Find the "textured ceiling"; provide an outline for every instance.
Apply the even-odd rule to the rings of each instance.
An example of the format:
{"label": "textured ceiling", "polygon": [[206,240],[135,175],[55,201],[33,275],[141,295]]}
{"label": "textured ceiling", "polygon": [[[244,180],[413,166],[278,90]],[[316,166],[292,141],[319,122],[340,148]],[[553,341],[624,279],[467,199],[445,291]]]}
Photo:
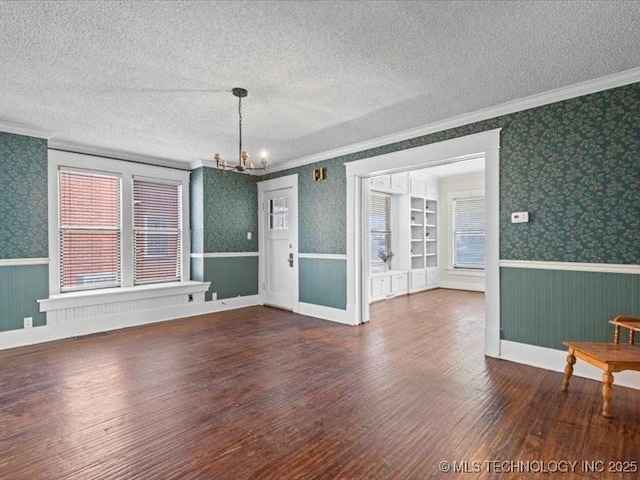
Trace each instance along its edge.
{"label": "textured ceiling", "polygon": [[237,149],[237,100],[228,92],[236,85],[250,90],[243,104],[244,143],[255,157],[262,147],[268,149],[272,163],[287,161],[405,130],[513,100],[640,66],[640,1],[474,2],[284,2],[101,2],[0,2],[0,120],[53,131],[53,140],[190,162],[210,158],[217,150],[235,161]]}

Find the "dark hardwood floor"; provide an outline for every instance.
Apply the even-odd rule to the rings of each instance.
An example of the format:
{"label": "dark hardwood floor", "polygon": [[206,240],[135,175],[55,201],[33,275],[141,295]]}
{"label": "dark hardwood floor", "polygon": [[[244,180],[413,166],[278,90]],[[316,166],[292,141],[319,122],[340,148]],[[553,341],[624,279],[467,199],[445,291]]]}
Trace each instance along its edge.
{"label": "dark hardwood floor", "polygon": [[[640,462],[640,391],[614,386],[613,419],[600,417],[600,383],[574,377],[568,394],[561,392],[562,374],[483,357],[484,298],[481,293],[437,290],[374,304],[370,324],[351,328],[261,306],[129,329],[78,340],[67,340],[0,352],[0,479],[136,478],[271,479],[307,478],[314,479],[535,478],[548,475],[518,472],[525,468],[575,471],[556,478],[640,478],[637,473],[615,474],[608,471],[626,466],[609,461]],[[441,472],[440,461],[469,463],[448,464],[469,473]],[[586,472],[585,461],[590,463],[595,473]],[[579,462],[573,465],[552,462]]]}

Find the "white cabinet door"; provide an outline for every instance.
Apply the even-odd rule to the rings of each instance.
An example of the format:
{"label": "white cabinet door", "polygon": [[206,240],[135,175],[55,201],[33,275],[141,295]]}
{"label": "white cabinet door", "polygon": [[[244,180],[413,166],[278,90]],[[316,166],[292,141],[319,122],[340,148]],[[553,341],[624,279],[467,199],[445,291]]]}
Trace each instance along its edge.
{"label": "white cabinet door", "polygon": [[427,274],[426,284],[431,285],[439,282],[439,272],[437,267],[431,267],[433,268],[428,268],[426,272]]}
{"label": "white cabinet door", "polygon": [[391,294],[391,277],[390,275],[386,275],[382,277],[381,276],[382,290],[382,295],[385,297],[390,294]]}
{"label": "white cabinet door", "polygon": [[438,184],[426,183],[425,190],[425,198],[429,200],[438,200]]}
{"label": "white cabinet door", "polygon": [[391,293],[391,275],[382,275],[371,278],[371,283],[370,298],[373,300],[377,299],[384,298]]}
{"label": "white cabinet door", "polygon": [[407,289],[407,276],[406,272],[401,274],[394,274],[391,279],[392,287],[392,291],[394,294],[401,293],[406,293]]}
{"label": "white cabinet door", "polygon": [[381,277],[375,277],[371,279],[371,284],[370,297],[373,299],[378,298],[382,296],[382,284]]}
{"label": "white cabinet door", "polygon": [[424,270],[411,271],[411,290],[415,290],[420,289],[426,287],[426,271]]}
{"label": "white cabinet door", "polygon": [[406,194],[408,189],[407,184],[408,177],[406,173],[391,174],[391,190],[395,193],[402,194]]}
{"label": "white cabinet door", "polygon": [[415,179],[411,179],[410,182],[410,194],[415,196],[424,197],[425,195],[425,182]]}
{"label": "white cabinet door", "polygon": [[391,186],[391,175],[379,175],[381,176],[371,177],[370,182],[371,188],[376,189],[381,189],[386,191],[390,190]]}

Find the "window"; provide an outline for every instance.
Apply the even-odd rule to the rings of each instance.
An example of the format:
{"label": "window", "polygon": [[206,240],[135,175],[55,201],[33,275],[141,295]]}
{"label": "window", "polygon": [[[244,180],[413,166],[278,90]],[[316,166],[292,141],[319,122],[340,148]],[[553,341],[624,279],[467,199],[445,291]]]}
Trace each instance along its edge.
{"label": "window", "polygon": [[138,284],[180,280],[181,275],[181,230],[180,211],[181,203],[179,186],[168,184],[134,179],[133,184],[134,252],[134,283]]}
{"label": "window", "polygon": [[120,206],[121,188],[119,176],[62,169],[59,176],[60,270],[60,283],[61,291],[118,286],[121,282],[121,225]]}
{"label": "window", "polygon": [[472,198],[454,199],[452,203],[453,211],[453,268],[478,269],[484,269],[485,265],[485,199],[480,197]]}
{"label": "window", "polygon": [[391,251],[391,195],[376,192],[370,194],[370,216],[369,220],[370,228],[370,242],[371,246],[370,255],[370,265],[372,271],[380,271],[384,269],[384,263],[377,253],[383,251],[387,252]]}
{"label": "window", "polygon": [[51,295],[81,290],[126,287],[164,282],[178,282],[189,279],[189,246],[184,237],[188,229],[189,172],[175,169],[96,157],[89,155],[49,150],[49,213],[50,229],[49,238],[51,263],[49,281]]}
{"label": "window", "polygon": [[273,198],[269,200],[269,230],[288,230],[288,209],[286,197],[279,197],[277,198]]}

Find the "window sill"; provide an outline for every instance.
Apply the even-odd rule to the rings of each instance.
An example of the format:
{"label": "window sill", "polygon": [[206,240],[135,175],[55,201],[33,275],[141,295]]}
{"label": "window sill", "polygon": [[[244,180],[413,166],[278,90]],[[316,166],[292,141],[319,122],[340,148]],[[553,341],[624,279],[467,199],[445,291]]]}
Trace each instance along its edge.
{"label": "window sill", "polygon": [[173,282],[127,287],[120,287],[104,289],[78,291],[52,295],[47,299],[38,300],[42,312],[94,305],[144,299],[170,295],[184,295],[200,293],[204,294],[208,289],[211,282],[184,281],[186,282]]}
{"label": "window sill", "polygon": [[468,269],[448,267],[446,270],[447,274],[452,275],[468,276],[475,277],[485,277],[485,271],[478,269]]}

